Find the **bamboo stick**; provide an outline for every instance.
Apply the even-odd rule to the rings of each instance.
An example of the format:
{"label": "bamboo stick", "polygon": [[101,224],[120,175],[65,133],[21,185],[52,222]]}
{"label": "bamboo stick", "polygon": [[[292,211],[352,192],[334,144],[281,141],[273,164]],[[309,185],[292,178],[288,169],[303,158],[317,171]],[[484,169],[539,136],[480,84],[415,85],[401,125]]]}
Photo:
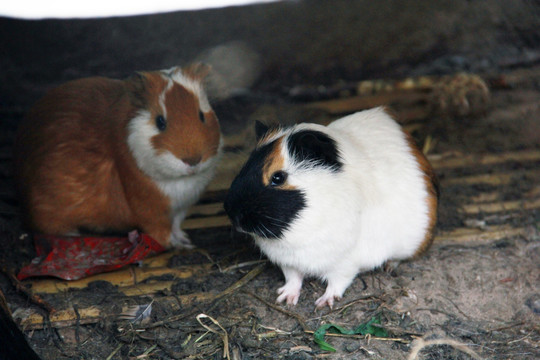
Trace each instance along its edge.
{"label": "bamboo stick", "polygon": [[[25,331],[44,328],[47,322],[54,328],[63,328],[73,326],[78,322],[80,325],[97,323],[102,320],[116,318],[119,314],[103,307],[94,306],[78,309],[78,317],[73,309],[60,310],[49,315],[48,322],[40,312],[33,312],[22,318],[17,319],[22,330]],[[171,297],[164,297],[153,300],[165,306],[172,305],[176,310],[197,303],[207,302],[212,300],[219,294],[214,292],[207,293],[196,293]]]}
{"label": "bamboo stick", "polygon": [[499,202],[479,204],[469,204],[462,207],[465,213],[469,214],[474,215],[481,213],[492,213],[509,211],[524,210],[528,210],[540,208],[540,198],[532,199],[518,200]]}
{"label": "bamboo stick", "polygon": [[443,154],[428,155],[428,158],[433,167],[437,169],[447,169],[463,167],[468,167],[484,165],[492,165],[515,161],[523,162],[538,161],[540,160],[540,151],[536,150],[525,150],[521,151],[510,152],[499,154],[470,154],[466,155],[461,153]]}
{"label": "bamboo stick", "polygon": [[462,244],[473,245],[484,244],[497,241],[502,239],[516,236],[525,235],[527,231],[526,228],[514,228],[508,225],[501,225],[499,226],[491,226],[486,229],[468,228],[460,228],[449,231],[443,232],[437,235],[434,240],[434,244],[442,245],[457,244]]}
{"label": "bamboo stick", "polygon": [[147,258],[142,261],[142,266],[150,268],[165,267],[173,256],[179,255],[181,252],[181,250],[172,250]]}
{"label": "bamboo stick", "polygon": [[510,171],[490,174],[486,174],[466,176],[459,177],[446,179],[442,179],[441,183],[445,185],[465,185],[484,184],[496,186],[505,185],[509,185],[516,176],[526,174],[533,177],[540,177],[540,170],[534,170],[525,172],[525,174],[521,169],[516,171]]}
{"label": "bamboo stick", "polygon": [[[390,92],[371,95],[364,95],[314,102],[305,106],[308,108],[314,108],[323,110],[331,114],[335,115],[353,112],[380,106],[398,103],[403,105],[412,104],[428,100],[428,95],[424,93],[413,90],[398,90]],[[423,117],[428,113],[422,113]]]}
{"label": "bamboo stick", "polygon": [[211,272],[212,264],[196,265],[184,266],[180,268],[169,268],[165,267],[157,268],[139,268],[135,266],[131,266],[117,271],[90,276],[79,280],[72,281],[68,281],[56,279],[49,279],[31,280],[23,281],[23,284],[30,284],[32,292],[49,294],[63,292],[72,289],[79,289],[84,288],[91,282],[100,280],[108,282],[115,286],[124,287],[136,285],[140,282],[152,277],[167,275],[172,275],[177,278],[191,278],[189,277],[206,275]]}
{"label": "bamboo stick", "polygon": [[[501,202],[504,196],[504,192],[500,191],[495,191],[491,192],[481,192],[476,195],[469,196],[469,200],[474,204],[489,203]],[[521,194],[521,198],[529,202],[535,198],[540,197],[540,185],[534,186],[529,190]]]}
{"label": "bamboo stick", "polygon": [[[49,315],[49,322],[52,327],[59,328],[67,327],[75,325],[78,317],[79,324],[88,324],[98,322],[103,316],[103,310],[96,306],[92,306],[87,308],[78,309],[79,318],[73,309],[61,310],[55,312]],[[46,320],[42,314],[37,312],[32,312],[22,319],[20,319],[19,325],[23,331],[26,331],[34,329],[42,329]]]}
{"label": "bamboo stick", "polygon": [[499,199],[502,194],[499,192],[490,192],[488,193],[480,193],[476,195],[469,197],[469,200],[473,203],[480,203],[495,202]]}
{"label": "bamboo stick", "polygon": [[127,296],[133,296],[152,295],[164,291],[170,291],[175,281],[155,281],[153,282],[140,284],[129,286],[124,287],[120,287],[118,290],[122,293]]}
{"label": "bamboo stick", "polygon": [[210,204],[199,204],[194,206],[190,209],[188,213],[188,217],[196,215],[197,216],[204,215],[206,216],[218,214],[224,212],[223,204],[221,203],[214,203]]}
{"label": "bamboo stick", "polygon": [[202,218],[190,219],[186,219],[182,225],[182,228],[186,230],[200,229],[203,228],[212,228],[227,227],[231,225],[228,217],[224,215],[225,216],[215,216]]}

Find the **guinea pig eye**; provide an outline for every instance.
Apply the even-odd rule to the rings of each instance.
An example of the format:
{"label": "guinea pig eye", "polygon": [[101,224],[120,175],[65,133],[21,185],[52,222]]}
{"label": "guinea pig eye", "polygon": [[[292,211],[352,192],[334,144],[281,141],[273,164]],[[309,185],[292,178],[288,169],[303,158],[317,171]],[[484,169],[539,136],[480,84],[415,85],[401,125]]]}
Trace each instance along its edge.
{"label": "guinea pig eye", "polygon": [[165,130],[167,126],[167,122],[163,115],[157,115],[155,121],[156,126],[160,132]]}
{"label": "guinea pig eye", "polygon": [[206,123],[204,122],[206,121],[204,113],[200,110],[199,111],[199,118],[202,123]]}
{"label": "guinea pig eye", "polygon": [[286,181],[287,177],[287,173],[283,171],[278,171],[274,173],[271,178],[271,186],[279,186],[283,184]]}

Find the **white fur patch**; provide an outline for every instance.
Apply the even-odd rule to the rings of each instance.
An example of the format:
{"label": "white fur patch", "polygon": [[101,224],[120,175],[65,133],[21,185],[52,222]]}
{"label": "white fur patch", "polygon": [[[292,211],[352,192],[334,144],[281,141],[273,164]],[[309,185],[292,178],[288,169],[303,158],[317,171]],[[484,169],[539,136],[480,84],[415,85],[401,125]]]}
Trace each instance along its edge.
{"label": "white fur patch", "polygon": [[167,86],[162,92],[159,97],[158,101],[160,106],[162,110],[162,114],[167,120],[167,109],[165,103],[166,95],[169,90],[173,88],[174,82],[170,79],[164,79],[167,80]]}
{"label": "white fur patch", "polygon": [[211,107],[201,83],[190,78],[184,75],[179,67],[175,67],[163,71],[165,80],[171,79],[178,84],[182,86],[187,90],[193,93],[199,100],[200,108],[203,112],[207,112],[211,110]]}
{"label": "white fur patch", "polygon": [[147,175],[152,178],[158,180],[171,180],[183,176],[188,175],[191,171],[189,166],[169,152],[164,152],[158,155],[151,142],[151,138],[159,133],[152,120],[150,112],[146,110],[142,110],[128,123],[128,135],[127,142],[139,168]]}

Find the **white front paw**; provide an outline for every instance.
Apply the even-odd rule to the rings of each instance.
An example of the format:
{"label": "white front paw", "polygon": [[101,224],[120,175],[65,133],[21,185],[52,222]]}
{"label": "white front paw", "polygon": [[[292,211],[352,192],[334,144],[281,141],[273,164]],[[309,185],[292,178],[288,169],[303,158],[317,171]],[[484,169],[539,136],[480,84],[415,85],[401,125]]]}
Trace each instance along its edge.
{"label": "white front paw", "polygon": [[171,235],[170,243],[173,247],[181,249],[191,249],[195,248],[188,236],[185,232],[179,229],[175,230]]}
{"label": "white front paw", "polygon": [[296,284],[292,284],[289,282],[284,285],[285,286],[278,288],[277,292],[279,295],[275,302],[280,303],[286,300],[286,305],[296,305],[299,299],[301,286],[299,286]]}

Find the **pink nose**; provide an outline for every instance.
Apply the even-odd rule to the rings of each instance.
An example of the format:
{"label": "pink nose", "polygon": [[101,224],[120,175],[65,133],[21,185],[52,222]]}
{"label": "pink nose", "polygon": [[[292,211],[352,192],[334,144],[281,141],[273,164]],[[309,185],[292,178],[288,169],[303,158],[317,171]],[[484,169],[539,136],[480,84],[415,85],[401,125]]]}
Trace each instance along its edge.
{"label": "pink nose", "polygon": [[201,161],[202,157],[203,156],[196,156],[192,157],[189,157],[182,159],[183,162],[191,166],[195,166],[196,165]]}

